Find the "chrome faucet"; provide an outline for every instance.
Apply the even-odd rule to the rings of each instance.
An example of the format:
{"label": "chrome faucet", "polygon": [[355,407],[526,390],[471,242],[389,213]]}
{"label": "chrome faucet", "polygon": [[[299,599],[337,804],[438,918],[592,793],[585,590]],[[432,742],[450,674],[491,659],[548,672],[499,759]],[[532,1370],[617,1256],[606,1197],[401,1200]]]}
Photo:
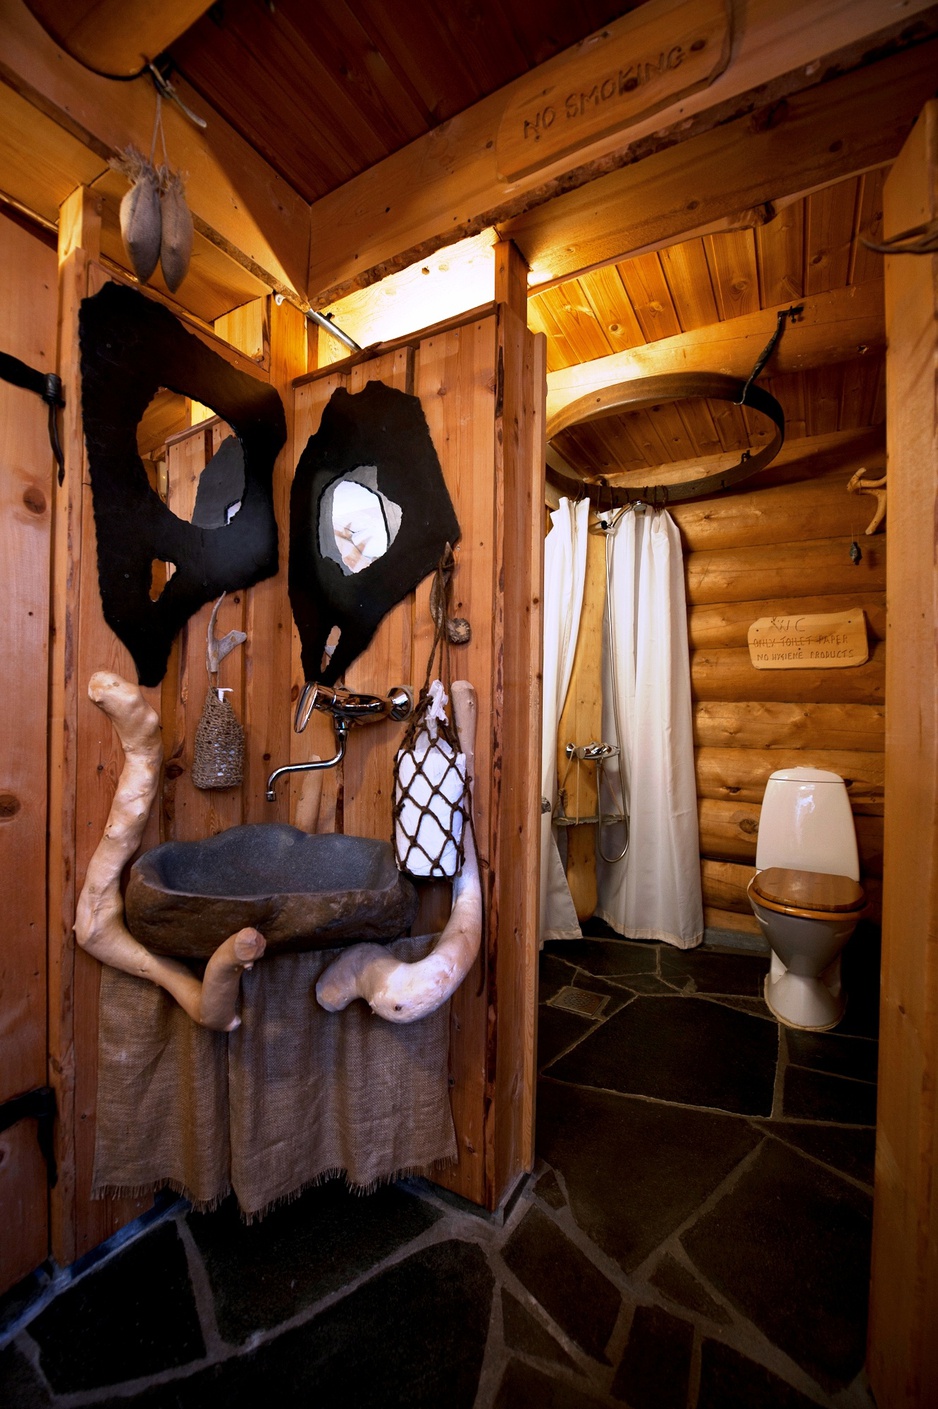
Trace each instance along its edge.
{"label": "chrome faucet", "polygon": [[332,715],[335,721],[364,723],[389,717],[396,720],[405,720],[413,712],[413,697],[410,690],[403,686],[394,687],[385,698],[349,691],[341,687],[331,687],[307,681],[298,700],[294,723],[294,731],[300,733],[304,731],[314,708]]}
{"label": "chrome faucet", "polygon": [[331,759],[310,761],[278,768],[268,777],[266,795],[267,801],[272,802],[276,800],[275,784],[282,775],[330,768],[338,765],[344,758],[349,727],[353,723],[362,724],[388,718],[404,720],[413,712],[413,697],[409,688],[402,686],[394,687],[385,698],[352,692],[340,687],[331,687],[307,682],[298,700],[294,723],[294,732],[301,733],[305,729],[314,708],[332,715],[336,744],[336,753]]}
{"label": "chrome faucet", "polygon": [[600,763],[609,758],[618,756],[620,752],[619,746],[606,743],[592,742],[586,745],[578,746],[571,743],[566,744],[565,752],[566,758],[592,763]]}

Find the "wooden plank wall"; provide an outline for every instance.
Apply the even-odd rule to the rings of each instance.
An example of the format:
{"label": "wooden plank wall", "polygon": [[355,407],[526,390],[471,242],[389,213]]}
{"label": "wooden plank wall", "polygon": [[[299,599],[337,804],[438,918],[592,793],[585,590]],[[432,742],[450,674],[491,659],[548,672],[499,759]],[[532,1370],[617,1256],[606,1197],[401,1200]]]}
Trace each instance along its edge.
{"label": "wooden plank wall", "polygon": [[[539,504],[542,366],[537,361],[540,343],[508,309],[499,309],[352,365],[309,375],[296,389],[297,445],[315,432],[330,395],[341,385],[355,393],[374,378],[419,395],[461,526],[452,610],[472,623],[472,641],[452,651],[452,675],[472,682],[479,700],[473,810],[487,902],[487,936],[484,954],[453,999],[451,1014],[451,1091],[460,1157],[458,1168],[439,1180],[476,1203],[492,1208],[532,1158],[534,1018],[536,981],[536,859],[539,790],[531,743],[537,743],[540,579]],[[344,766],[325,774],[321,828],[387,838],[391,830],[391,768],[405,726],[388,721],[351,731]],[[348,687],[381,695],[397,684],[422,686],[433,632],[427,581],[388,614],[369,648],[346,674]],[[292,741],[291,762],[334,753],[331,725],[323,715]],[[426,931],[440,928],[449,910],[448,884],[417,882],[422,901],[417,927]],[[304,682],[295,641],[292,692],[295,699]]]}
{"label": "wooden plank wall", "polygon": [[[72,932],[75,904],[90,858],[102,834],[123,759],[109,722],[87,699],[87,683],[94,671],[105,667],[135,680],[133,660],[104,623],[98,589],[96,542],[81,423],[76,320],[80,301],[110,277],[96,261],[101,213],[91,193],[79,189],[63,209],[60,237],[60,372],[70,394],[66,423],[66,476],[56,500],[50,807],[63,825],[50,831],[50,1066],[60,1105],[57,1138],[60,1179],[52,1198],[53,1254],[60,1263],[70,1263],[146,1208],[148,1200],[90,1200],[96,1103],[98,962],[75,947]],[[234,708],[248,729],[244,788],[236,793],[198,793],[190,781],[191,749],[208,682],[204,664],[208,606],[195,615],[178,638],[164,683],[144,693],[162,713],[167,762],[162,808],[153,810],[143,844],[146,849],[165,837],[196,838],[243,820],[273,820],[279,813],[263,800],[270,759],[286,753],[290,651],[284,551],[280,575],[246,593],[233,593],[221,615],[221,632],[243,622],[249,638],[246,648],[222,663],[222,682],[235,685]],[[292,307],[270,306],[268,371],[196,324],[193,331],[243,370],[275,383],[282,391],[306,365],[305,319]],[[169,494],[182,511],[219,432],[211,426],[170,446],[170,472],[178,481]],[[284,549],[293,447],[290,437],[274,468],[274,496]],[[283,397],[290,428],[293,398]]]}
{"label": "wooden plank wall", "polygon": [[[872,515],[873,500],[845,492],[851,473],[865,465],[873,478],[883,473],[884,450],[879,432],[842,437],[839,448],[825,436],[822,461],[805,439],[803,458],[760,476],[760,485],[673,507],[684,545],[705,924],[715,930],[759,933],[745,891],[754,869],[759,815],[767,777],[780,767],[799,765],[829,769],[846,777],[856,825],[864,884],[873,903],[872,918],[880,918],[883,839],[885,600],[885,532],[867,538],[863,532]],[[799,612],[835,612],[860,604],[866,612],[870,651],[867,665],[839,669],[757,670],[748,658],[747,629],[758,617]],[[850,545],[855,537],[862,547],[861,563],[851,562]]]}
{"label": "wooden plank wall", "polygon": [[[49,654],[49,593],[54,466],[47,428],[48,410],[36,394],[0,380],[0,580],[3,603],[0,637],[5,674],[4,706],[0,720],[0,872],[4,879],[4,924],[0,958],[0,1103],[46,1084],[46,945],[47,705]],[[5,216],[0,216],[0,348],[46,374],[55,369],[57,318],[57,264],[55,250]],[[36,1122],[27,1118],[0,1133],[0,1294],[48,1256],[48,1210],[46,1170],[37,1141]]]}

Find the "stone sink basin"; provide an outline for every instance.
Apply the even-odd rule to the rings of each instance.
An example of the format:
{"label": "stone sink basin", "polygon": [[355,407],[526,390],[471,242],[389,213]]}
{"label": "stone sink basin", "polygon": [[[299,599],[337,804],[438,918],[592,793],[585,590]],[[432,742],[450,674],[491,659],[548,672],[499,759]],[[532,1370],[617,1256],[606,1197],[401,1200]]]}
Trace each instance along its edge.
{"label": "stone sink basin", "polygon": [[132,866],[125,901],[126,923],[131,933],[151,951],[183,958],[208,958],[225,938],[246,926],[255,926],[267,939],[267,953],[332,948],[363,941],[387,942],[407,932],[416,914],[417,898],[413,885],[398,871],[390,842],[337,834],[308,834],[286,824],[266,823],[234,827],[202,841],[165,843],[143,854]]}

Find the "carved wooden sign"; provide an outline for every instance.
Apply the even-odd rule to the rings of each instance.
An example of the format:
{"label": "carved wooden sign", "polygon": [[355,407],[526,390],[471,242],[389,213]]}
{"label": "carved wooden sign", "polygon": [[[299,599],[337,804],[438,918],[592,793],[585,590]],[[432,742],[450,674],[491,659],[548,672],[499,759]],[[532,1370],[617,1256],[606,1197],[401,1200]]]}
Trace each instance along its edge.
{"label": "carved wooden sign", "polygon": [[540,67],[530,85],[521,85],[505,109],[496,139],[497,174],[507,181],[517,179],[587,145],[612,134],[709,83],[725,69],[730,55],[730,27],[725,0],[652,0]]}
{"label": "carved wooden sign", "polygon": [[865,618],[862,607],[840,613],[784,616],[758,619],[747,630],[751,664],[758,669],[838,668],[866,663],[869,654]]}

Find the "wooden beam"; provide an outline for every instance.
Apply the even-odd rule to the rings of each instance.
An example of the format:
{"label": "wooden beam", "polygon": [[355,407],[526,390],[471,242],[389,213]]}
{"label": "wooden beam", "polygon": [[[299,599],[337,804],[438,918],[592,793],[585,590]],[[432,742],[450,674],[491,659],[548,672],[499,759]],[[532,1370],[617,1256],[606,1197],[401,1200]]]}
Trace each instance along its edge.
{"label": "wooden beam", "polygon": [[72,57],[99,74],[125,78],[137,74],[147,61],[157,57],[210,7],[210,0],[163,0],[156,6],[149,0],[70,0],[66,8],[58,0],[27,0],[28,7],[43,26]]}
{"label": "wooden beam", "polygon": [[704,225],[746,209],[832,183],[895,159],[922,105],[934,90],[938,40],[931,40],[912,51],[900,53],[802,92],[751,107],[744,115],[615,171],[514,219],[499,223],[500,232],[517,243],[532,269],[531,283],[560,278],[694,234]]}
{"label": "wooden beam", "polygon": [[526,324],[527,320],[527,280],[528,270],[526,262],[512,241],[501,240],[494,247],[495,266],[494,271],[494,294],[496,302],[507,304]]}
{"label": "wooden beam", "polygon": [[[321,310],[362,347],[368,349],[412,335],[451,317],[493,302],[495,295],[495,271],[499,241],[494,230],[489,230],[447,247],[372,286],[359,290]],[[349,351],[326,330],[318,329],[318,366],[323,367],[346,359]],[[512,248],[508,242],[503,242],[504,249]],[[515,251],[516,260],[524,263]]]}
{"label": "wooden beam", "polygon": [[[313,204],[309,290],[318,307],[492,224],[505,222],[615,169],[637,161],[731,122],[737,114],[780,104],[832,71],[845,72],[867,61],[866,54],[904,43],[903,30],[914,39],[933,31],[938,21],[935,7],[909,0],[899,21],[881,0],[793,0],[781,7],[773,0],[740,0],[735,6],[734,48],[728,67],[712,84],[626,129],[581,148],[547,167],[510,182],[499,177],[496,139],[502,118],[523,84],[528,91],[531,74],[491,95]],[[880,134],[896,125],[882,94],[864,104],[865,125]],[[697,226],[757,203],[744,199],[709,216],[697,211]],[[693,173],[705,197],[710,179],[721,185],[717,172]],[[669,209],[675,219],[686,218],[685,196]],[[886,160],[893,158],[905,132],[888,145]],[[582,51],[582,44],[566,52],[571,65]],[[531,246],[521,239],[519,245],[531,264]],[[841,158],[842,167],[853,155],[848,150]]]}
{"label": "wooden beam", "polygon": [[[775,327],[775,308],[717,323],[548,374],[548,436],[570,423],[569,408],[588,397],[596,410],[611,402],[616,387],[636,379],[676,372],[717,372],[747,378]],[[802,300],[804,311],[799,321],[787,325],[764,375],[797,371],[847,360],[884,346],[882,286],[878,283],[832,291]]]}
{"label": "wooden beam", "polygon": [[[886,260],[887,384],[887,435],[890,487],[886,700],[887,704],[885,818],[887,869],[884,895],[879,1100],[877,1130],[868,1373],[879,1409],[906,1409],[938,1403],[938,1179],[938,849],[938,569],[938,413],[935,390],[938,367],[938,256],[916,257],[901,255]],[[938,218],[938,101],[927,105],[884,187],[884,232],[886,239]]]}
{"label": "wooden beam", "polygon": [[[217,114],[208,110],[206,131],[199,132],[172,103],[163,105],[163,120],[171,163],[188,173],[187,196],[198,230],[276,291],[299,293],[305,289],[309,238],[309,205]],[[107,165],[107,159],[130,143],[149,151],[154,119],[154,90],[149,78],[117,83],[89,72],[56,45],[20,0],[0,0],[0,80],[55,123],[72,144],[76,138]],[[183,101],[202,114],[205,102],[181,81],[174,82]],[[15,139],[0,128],[0,151]],[[82,184],[88,173],[75,171],[72,188]]]}
{"label": "wooden beam", "polygon": [[[0,1102],[46,1083],[46,864],[51,514],[55,488],[45,409],[35,393],[0,383],[0,586],[5,604],[0,632],[8,693],[0,724],[0,862],[5,877],[3,954],[0,963]],[[56,254],[43,242],[5,216],[0,216],[0,305],[3,321],[3,350],[47,374],[55,370],[56,302]],[[0,1239],[0,1293],[30,1273],[48,1256],[46,1179],[31,1120],[0,1132],[4,1234]]]}

